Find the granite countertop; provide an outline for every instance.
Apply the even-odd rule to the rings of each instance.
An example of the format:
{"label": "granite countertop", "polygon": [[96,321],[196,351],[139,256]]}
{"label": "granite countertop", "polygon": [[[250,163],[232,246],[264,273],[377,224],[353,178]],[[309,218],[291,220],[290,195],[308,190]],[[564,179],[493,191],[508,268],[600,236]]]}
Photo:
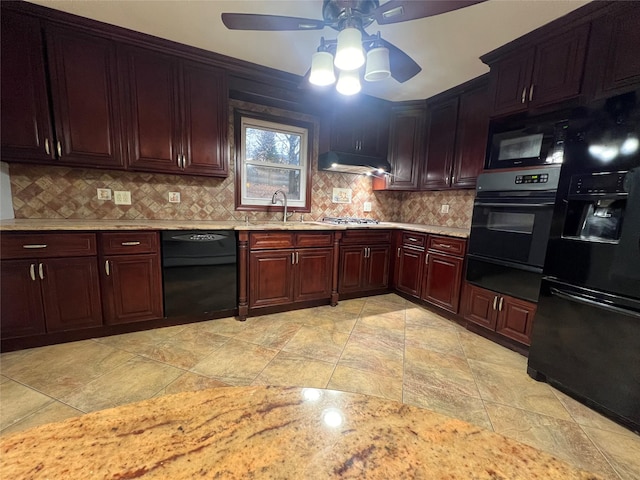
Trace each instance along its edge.
{"label": "granite countertop", "polygon": [[377,224],[355,225],[334,225],[317,221],[293,222],[243,222],[239,221],[155,220],[121,220],[85,219],[81,220],[73,219],[12,219],[8,220],[0,220],[0,231],[71,231],[140,230],[218,230],[223,229],[246,230],[335,230],[358,229],[399,229],[464,238],[469,237],[469,229],[447,227],[443,226],[389,222],[381,222]]}
{"label": "granite countertop", "polygon": [[600,477],[577,469],[541,451],[464,422],[426,410],[379,398],[320,389],[263,386],[259,387],[228,387],[164,396],[18,432],[0,439],[3,478],[168,478],[175,479],[208,478],[245,479],[301,478],[308,479],[357,478],[389,479],[400,478],[468,479],[596,479]]}

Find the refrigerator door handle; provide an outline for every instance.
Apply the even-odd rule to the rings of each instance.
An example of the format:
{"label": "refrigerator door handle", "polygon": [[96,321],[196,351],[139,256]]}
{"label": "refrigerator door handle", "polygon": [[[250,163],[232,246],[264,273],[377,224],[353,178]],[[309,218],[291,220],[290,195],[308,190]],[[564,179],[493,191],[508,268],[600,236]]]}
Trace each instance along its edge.
{"label": "refrigerator door handle", "polygon": [[600,302],[580,295],[571,294],[553,287],[550,287],[551,294],[568,301],[570,301],[609,311],[613,313],[621,314],[635,317],[640,319],[640,313],[634,311]]}

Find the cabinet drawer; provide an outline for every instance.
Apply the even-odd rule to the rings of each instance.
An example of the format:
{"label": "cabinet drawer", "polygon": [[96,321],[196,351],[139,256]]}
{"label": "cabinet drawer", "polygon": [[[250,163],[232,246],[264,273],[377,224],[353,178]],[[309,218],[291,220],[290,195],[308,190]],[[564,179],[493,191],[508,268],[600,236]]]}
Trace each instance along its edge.
{"label": "cabinet drawer", "polygon": [[456,238],[440,236],[430,235],[428,243],[428,249],[459,256],[463,256],[465,252],[466,240]]}
{"label": "cabinet drawer", "polygon": [[249,243],[251,249],[268,249],[291,248],[294,246],[294,233],[278,232],[257,232],[255,233],[251,233]]}
{"label": "cabinet drawer", "polygon": [[49,233],[43,234],[21,233],[3,233],[0,237],[0,250],[3,259],[17,258],[37,258],[70,257],[92,256],[97,254],[96,241],[96,235],[92,233]]}
{"label": "cabinet drawer", "polygon": [[385,243],[391,243],[391,231],[387,230],[361,229],[345,230],[342,240],[342,244],[362,244]]}
{"label": "cabinet drawer", "polygon": [[402,245],[407,246],[421,247],[424,248],[426,243],[426,235],[409,232],[403,232],[402,237]]}
{"label": "cabinet drawer", "polygon": [[112,255],[154,253],[158,252],[158,236],[157,232],[108,232],[99,234],[100,253],[107,255]]}
{"label": "cabinet drawer", "polygon": [[332,246],[333,242],[333,232],[304,232],[300,233],[295,233],[295,246],[298,247],[331,246]]}

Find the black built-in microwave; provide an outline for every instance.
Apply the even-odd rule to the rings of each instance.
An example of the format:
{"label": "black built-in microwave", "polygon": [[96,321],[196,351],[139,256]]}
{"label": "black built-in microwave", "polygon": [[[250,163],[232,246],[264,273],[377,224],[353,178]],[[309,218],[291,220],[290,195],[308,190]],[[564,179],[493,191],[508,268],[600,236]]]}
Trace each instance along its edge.
{"label": "black built-in microwave", "polygon": [[486,163],[486,169],[492,169],[549,165],[558,165],[562,163],[564,155],[565,137],[568,126],[568,120],[555,116],[551,118],[530,118],[507,122],[493,124],[491,128]]}

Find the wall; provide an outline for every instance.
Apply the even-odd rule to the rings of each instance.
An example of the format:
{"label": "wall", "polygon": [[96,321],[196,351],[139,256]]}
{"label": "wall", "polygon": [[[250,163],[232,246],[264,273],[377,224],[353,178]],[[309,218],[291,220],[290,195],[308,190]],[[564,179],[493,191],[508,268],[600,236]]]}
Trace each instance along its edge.
{"label": "wall", "polygon": [[[401,206],[400,217],[402,222],[445,226],[459,228],[470,228],[475,190],[454,190],[450,191],[418,192],[405,192],[401,199]],[[445,214],[439,213],[443,204],[449,205],[449,213]]]}

